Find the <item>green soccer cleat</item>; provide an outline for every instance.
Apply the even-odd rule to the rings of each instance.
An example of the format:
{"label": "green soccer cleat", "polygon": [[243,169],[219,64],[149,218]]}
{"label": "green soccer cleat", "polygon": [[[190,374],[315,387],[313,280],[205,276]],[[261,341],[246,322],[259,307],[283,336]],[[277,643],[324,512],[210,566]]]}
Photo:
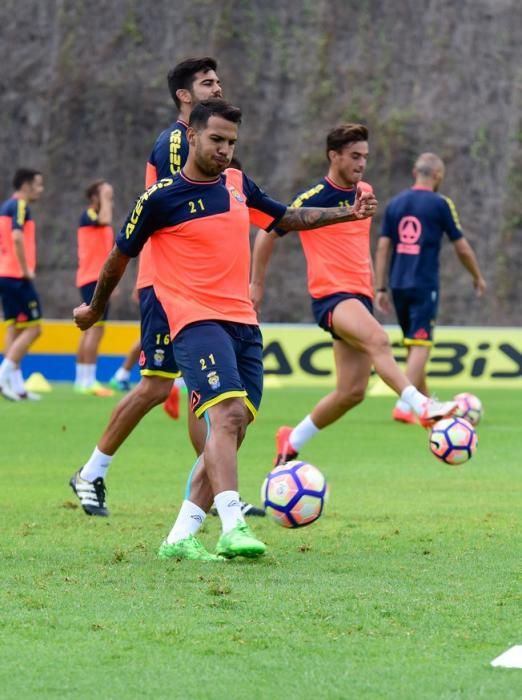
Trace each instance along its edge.
{"label": "green soccer cleat", "polygon": [[126,380],[118,380],[114,375],[108,382],[110,388],[116,391],[121,392],[128,392],[131,390],[131,386],[130,381]]}
{"label": "green soccer cleat", "polygon": [[216,553],[226,558],[233,558],[237,556],[252,558],[258,557],[265,553],[266,549],[266,545],[255,537],[253,533],[247,524],[238,520],[237,525],[231,530],[221,535],[216,546]]}
{"label": "green soccer cleat", "polygon": [[209,553],[196,537],[190,535],[186,538],[170,545],[165,539],[159,548],[158,557],[163,560],[171,558],[204,561],[222,561],[223,557]]}

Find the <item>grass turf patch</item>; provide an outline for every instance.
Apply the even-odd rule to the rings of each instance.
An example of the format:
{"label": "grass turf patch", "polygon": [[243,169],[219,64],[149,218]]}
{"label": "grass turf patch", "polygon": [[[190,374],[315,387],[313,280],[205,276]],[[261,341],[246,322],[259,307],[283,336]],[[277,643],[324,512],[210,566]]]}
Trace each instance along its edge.
{"label": "grass turf patch", "polygon": [[[489,661],[510,646],[521,642],[522,593],[520,525],[521,486],[519,456],[521,398],[517,392],[481,391],[487,415],[478,429],[480,447],[471,462],[457,469],[440,463],[428,452],[426,431],[390,421],[391,398],[372,398],[310,442],[300,455],[324,471],[332,488],[326,514],[311,527],[288,532],[267,518],[249,520],[257,535],[269,545],[263,560],[208,564],[157,560],[157,548],[173,522],[182,497],[185,479],[193,460],[184,420],[173,422],[159,408],[149,414],[116,456],[108,476],[110,519],[87,518],[66,483],[74,471],[88,459],[115,400],[76,396],[69,387],[58,387],[40,403],[0,404],[2,435],[0,482],[3,499],[1,592],[2,626],[0,685],[3,697],[42,698],[258,698],[310,696],[317,698],[519,698],[522,671],[490,668]],[[270,391],[240,453],[241,496],[254,502],[273,458],[273,435],[278,425],[296,423],[322,394],[314,390]],[[220,531],[217,518],[208,518],[201,539],[212,550]]]}

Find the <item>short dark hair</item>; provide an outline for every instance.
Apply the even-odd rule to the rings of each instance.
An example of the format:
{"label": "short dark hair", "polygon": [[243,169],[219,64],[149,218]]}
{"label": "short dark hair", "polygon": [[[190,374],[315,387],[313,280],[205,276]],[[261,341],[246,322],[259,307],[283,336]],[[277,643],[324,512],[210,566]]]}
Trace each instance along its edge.
{"label": "short dark hair", "polygon": [[25,183],[31,183],[37,175],[42,175],[41,171],[36,170],[27,168],[21,168],[16,171],[12,183],[15,190],[19,190]]}
{"label": "short dark hair", "polygon": [[108,181],[102,179],[98,179],[90,184],[85,191],[86,198],[90,201],[92,197],[98,194],[100,186]]}
{"label": "short dark hair", "polygon": [[218,116],[239,126],[241,123],[242,114],[240,108],[236,107],[221,99],[208,99],[200,102],[195,106],[190,115],[189,122],[189,126],[197,130],[206,128],[208,121],[211,116]]}
{"label": "short dark hair", "polygon": [[194,81],[196,73],[201,72],[206,73],[217,70],[217,61],[211,57],[205,57],[201,58],[190,58],[179,63],[175,67],[169,71],[167,78],[170,94],[178,109],[182,104],[176,95],[177,90],[182,89],[186,89],[190,90]]}
{"label": "short dark hair", "polygon": [[367,141],[369,132],[367,127],[361,124],[343,124],[334,128],[328,133],[326,143],[326,153],[328,160],[329,158],[328,154],[331,149],[339,153],[346,145],[362,141]]}

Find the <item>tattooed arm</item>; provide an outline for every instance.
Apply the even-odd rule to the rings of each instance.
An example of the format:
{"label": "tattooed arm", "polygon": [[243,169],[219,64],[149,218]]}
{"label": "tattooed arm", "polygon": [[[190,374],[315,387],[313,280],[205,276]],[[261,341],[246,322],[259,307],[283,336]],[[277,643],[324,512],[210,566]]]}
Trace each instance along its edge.
{"label": "tattooed arm", "polygon": [[82,304],[73,310],[73,315],[76,325],[82,330],[86,330],[96,323],[103,314],[106,306],[112,293],[123,275],[130,259],[119,250],[117,246],[114,246],[105,263],[100,274],[90,305]]}
{"label": "tattooed arm", "polygon": [[277,228],[286,231],[316,229],[327,225],[349,221],[353,221],[367,218],[375,214],[377,206],[377,200],[372,192],[363,192],[358,189],[355,204],[351,207],[314,208],[316,207],[288,208],[283,216],[277,223]]}

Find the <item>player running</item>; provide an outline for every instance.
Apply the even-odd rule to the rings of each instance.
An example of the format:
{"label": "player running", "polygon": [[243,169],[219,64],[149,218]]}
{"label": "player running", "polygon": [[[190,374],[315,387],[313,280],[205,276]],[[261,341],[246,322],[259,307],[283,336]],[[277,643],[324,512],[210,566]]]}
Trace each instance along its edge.
{"label": "player running", "polygon": [[[249,231],[251,221],[269,230],[276,222],[282,230],[311,229],[342,221],[363,219],[375,213],[376,201],[371,192],[359,192],[352,207],[292,209],[270,198],[239,170],[227,168],[233,155],[241,117],[240,110],[219,99],[199,103],[191,113],[188,132],[189,152],[187,162],[177,176],[159,181],[141,196],[117,237],[115,246],[102,271],[91,305],[75,309],[76,324],[83,329],[90,327],[102,314],[111,293],[121,277],[131,257],[138,255],[149,238],[155,271],[154,288],[169,323],[175,358],[186,380],[193,414],[208,421],[210,430],[189,496],[184,502],[174,526],[159,550],[160,558],[183,558],[215,561],[219,557],[257,557],[265,551],[265,544],[256,538],[244,520],[238,493],[237,454],[249,424],[256,415],[261,399],[263,378],[262,339],[249,293],[250,250]],[[214,554],[207,552],[195,536],[213,500],[216,505],[223,529]]]}
{"label": "player running", "polygon": [[[295,428],[284,426],[277,431],[275,465],[296,458],[303,445],[321,430],[337,420],[363,400],[373,364],[377,373],[427,425],[457,409],[456,402],[440,403],[428,398],[417,390],[399,368],[393,357],[387,334],[373,316],[373,285],[370,249],[370,218],[361,221],[337,223],[312,234],[300,229],[299,233],[307,263],[308,287],[312,300],[312,309],[318,325],[332,335],[336,375],[336,389],[323,398]],[[372,193],[372,187],[362,180],[369,154],[367,127],[359,124],[346,124],[330,130],[326,142],[326,152],[329,163],[328,174],[295,199],[290,207],[297,209],[320,206],[353,205],[358,192]],[[258,231],[254,248],[251,291],[255,306],[259,308],[263,295],[266,270],[277,234]]]}

